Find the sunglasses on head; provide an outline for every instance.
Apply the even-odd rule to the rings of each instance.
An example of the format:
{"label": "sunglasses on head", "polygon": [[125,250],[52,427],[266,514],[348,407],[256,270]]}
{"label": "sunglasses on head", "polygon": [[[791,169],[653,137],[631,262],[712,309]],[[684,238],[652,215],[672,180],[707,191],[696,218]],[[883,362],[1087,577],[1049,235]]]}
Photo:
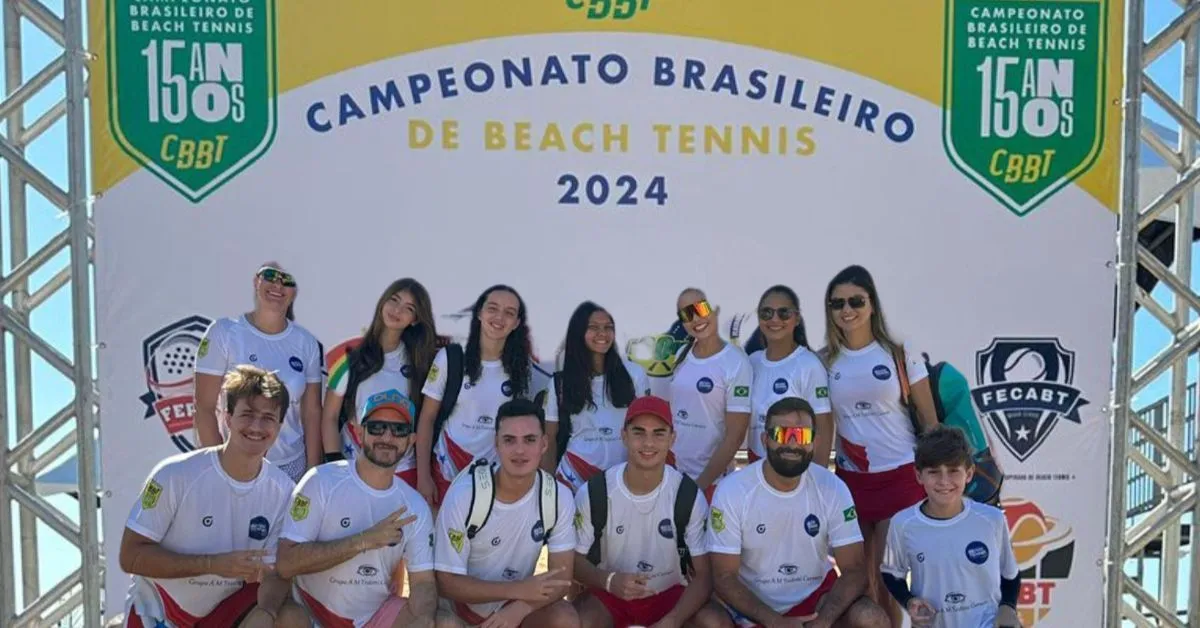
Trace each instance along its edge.
{"label": "sunglasses on head", "polygon": [[795,308],[785,307],[780,308],[762,307],[758,309],[758,315],[760,320],[767,321],[778,315],[780,321],[788,321],[799,312]]}
{"label": "sunglasses on head", "polygon": [[296,287],[296,282],[294,276],[281,270],[270,267],[263,267],[256,274],[265,281],[271,283],[279,283],[285,287]]}
{"label": "sunglasses on head", "polygon": [[368,435],[375,436],[380,436],[389,431],[393,437],[402,438],[411,435],[413,431],[413,426],[409,423],[403,423],[390,421],[372,420],[362,422],[362,426]]}
{"label": "sunglasses on head", "polygon": [[857,295],[849,298],[850,299],[840,298],[831,298],[828,304],[831,310],[841,310],[848,303],[852,309],[862,309],[867,304],[867,298],[861,295]]}
{"label": "sunglasses on head", "polygon": [[771,439],[778,444],[785,445],[790,440],[795,440],[796,444],[801,445],[807,445],[812,443],[813,439],[813,427],[789,427],[777,426],[770,429],[768,434]]}
{"label": "sunglasses on head", "polygon": [[701,300],[699,302],[686,306],[678,311],[681,322],[690,322],[698,318],[705,318],[711,315],[713,310],[707,300]]}

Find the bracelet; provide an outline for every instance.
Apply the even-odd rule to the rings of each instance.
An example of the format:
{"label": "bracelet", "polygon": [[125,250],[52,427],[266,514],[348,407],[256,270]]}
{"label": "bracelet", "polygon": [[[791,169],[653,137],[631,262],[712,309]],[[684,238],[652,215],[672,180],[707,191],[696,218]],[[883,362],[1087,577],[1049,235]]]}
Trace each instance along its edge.
{"label": "bracelet", "polygon": [[613,579],[616,574],[615,570],[614,572],[609,573],[606,580],[605,587],[605,591],[611,593],[610,586],[611,588],[611,583]]}

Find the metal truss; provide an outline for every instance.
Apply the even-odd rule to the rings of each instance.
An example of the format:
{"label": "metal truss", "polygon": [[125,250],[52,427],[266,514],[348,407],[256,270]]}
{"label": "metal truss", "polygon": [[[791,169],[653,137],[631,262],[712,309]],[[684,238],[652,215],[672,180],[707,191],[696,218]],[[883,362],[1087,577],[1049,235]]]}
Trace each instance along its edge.
{"label": "metal truss", "polygon": [[[1187,362],[1200,346],[1200,321],[1190,320],[1194,311],[1200,313],[1200,296],[1191,288],[1193,232],[1197,184],[1200,180],[1200,161],[1197,156],[1200,122],[1197,118],[1198,76],[1200,69],[1200,0],[1177,0],[1182,12],[1148,41],[1143,40],[1146,0],[1130,0],[1127,5],[1121,210],[1120,214],[1111,479],[1107,553],[1105,626],[1169,626],[1181,628],[1200,625],[1200,558],[1196,525],[1184,526],[1186,520],[1196,521],[1200,511],[1197,481],[1200,477],[1200,461],[1185,443],[1185,433],[1196,404],[1188,403]],[[1178,174],[1175,183],[1143,206],[1139,201],[1139,157],[1144,141]],[[1170,332],[1171,341],[1142,366],[1134,371],[1134,314],[1139,307]],[[1138,241],[1139,232],[1157,220],[1174,218],[1174,263],[1168,268]],[[1165,417],[1150,422],[1131,408],[1132,396],[1163,375],[1171,381]],[[1178,45],[1182,52],[1180,96],[1175,99],[1150,77],[1146,69]],[[1126,565],[1140,557],[1151,544],[1160,547],[1161,566],[1158,594],[1148,593],[1140,576],[1127,576]],[[1165,111],[1179,126],[1178,145],[1168,146],[1142,119],[1143,97]],[[1127,519],[1126,490],[1133,478],[1151,478],[1153,497],[1140,507],[1137,519]],[[1168,309],[1139,285],[1136,276],[1139,269],[1149,272],[1173,296]],[[1181,600],[1178,593],[1182,566],[1190,571],[1188,596]]]}
{"label": "metal truss", "polygon": [[[85,69],[89,57],[84,47],[82,0],[64,0],[61,16],[37,0],[3,0],[5,97],[0,103],[0,159],[6,171],[8,186],[0,200],[8,220],[6,233],[0,233],[0,255],[7,255],[9,272],[0,274],[0,626],[100,626],[104,564],[100,554],[97,461],[97,394],[93,374],[91,274],[91,239],[85,134]],[[40,590],[39,576],[38,525],[48,527],[80,550],[79,568],[47,590]],[[34,481],[43,471],[73,454],[78,463],[78,524],[37,493]],[[65,287],[70,290],[73,349],[68,356],[59,351],[34,324],[32,315],[53,295]],[[34,417],[35,357],[74,384],[73,400],[49,416]],[[59,151],[57,165],[66,164],[65,188],[27,156],[27,148],[65,118],[66,152]],[[30,211],[45,211],[46,204],[30,198],[31,188],[64,217],[62,230],[31,252]],[[22,39],[31,24],[59,47],[57,56],[42,69],[25,78],[29,43]],[[52,83],[65,82],[65,95],[32,122],[25,117],[28,103]],[[16,566],[13,551],[19,541],[21,564]],[[50,277],[35,286],[34,274]],[[17,586],[22,590],[22,606],[17,607]],[[62,330],[62,319],[50,323]],[[10,423],[16,426],[16,434],[9,434]],[[61,262],[64,250],[69,261]]]}

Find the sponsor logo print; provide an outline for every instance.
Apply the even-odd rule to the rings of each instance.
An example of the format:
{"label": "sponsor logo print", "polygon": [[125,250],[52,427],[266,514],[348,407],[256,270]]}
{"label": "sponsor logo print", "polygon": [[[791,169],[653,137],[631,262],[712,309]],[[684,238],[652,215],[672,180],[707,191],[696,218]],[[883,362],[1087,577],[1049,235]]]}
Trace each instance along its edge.
{"label": "sponsor logo print", "polygon": [[714,387],[714,383],[709,377],[703,377],[698,380],[696,386],[698,391],[704,394],[706,394],[712,391]]}
{"label": "sponsor logo print", "polygon": [[293,356],[289,358],[289,366],[295,371],[299,373],[303,371],[303,363],[297,356]]}
{"label": "sponsor logo print", "polygon": [[545,529],[542,521],[537,521],[531,529],[531,538],[536,542],[542,542],[545,537]]}
{"label": "sponsor logo print", "polygon": [[872,375],[877,379],[882,381],[891,378],[891,369],[885,365],[876,365],[872,371]]}
{"label": "sponsor logo print", "polygon": [[773,392],[777,394],[783,394],[787,391],[788,387],[787,381],[783,378],[778,378],[773,382],[772,387]]}
{"label": "sponsor logo print", "polygon": [[778,568],[778,572],[783,575],[788,576],[794,575],[799,572],[799,567],[795,565],[791,564],[783,564]]}
{"label": "sponsor logo print", "polygon": [[671,520],[669,519],[662,519],[658,525],[658,531],[661,536],[668,539],[673,539],[675,535]]}
{"label": "sponsor logo print", "polygon": [[989,557],[989,551],[985,544],[979,541],[973,541],[966,546],[965,553],[967,558],[972,564],[981,565],[986,563]]}
{"label": "sponsor logo print", "polygon": [[162,422],[167,434],[179,450],[185,452],[195,450],[195,444],[190,441],[195,415],[195,404],[193,395],[195,362],[208,350],[204,334],[213,321],[205,316],[194,315],[177,320],[148,335],[142,342],[142,358],[148,391],[139,398],[146,406],[145,419],[157,416]]}
{"label": "sponsor logo print", "polygon": [[816,537],[820,531],[820,523],[818,518],[814,515],[810,514],[805,518],[804,523],[805,531],[811,537]]}
{"label": "sponsor logo print", "polygon": [[255,517],[250,520],[249,525],[248,535],[251,539],[258,540],[264,540],[268,537],[270,528],[270,521],[265,517],[260,515]]}
{"label": "sponsor logo print", "polygon": [[1087,403],[1079,389],[1073,386],[1076,362],[1074,352],[1066,350],[1056,338],[995,338],[988,347],[976,353],[976,373],[977,387],[972,390],[972,397],[979,410],[1007,450],[1023,463],[1042,445],[1061,419],[1080,424],[1079,409]]}

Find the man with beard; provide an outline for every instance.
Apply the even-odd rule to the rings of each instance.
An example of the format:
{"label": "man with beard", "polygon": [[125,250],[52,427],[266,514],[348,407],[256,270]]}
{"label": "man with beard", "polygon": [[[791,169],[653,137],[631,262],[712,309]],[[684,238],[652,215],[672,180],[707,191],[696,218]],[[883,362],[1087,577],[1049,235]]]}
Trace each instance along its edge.
{"label": "man with beard", "polygon": [[[718,485],[711,510],[708,539],[716,589],[738,627],[761,626],[768,628],[889,628],[888,616],[864,595],[866,590],[865,556],[854,504],[846,485],[826,468],[810,464],[813,454],[814,410],[806,400],[790,396],[773,403],[767,411],[762,439],[767,457],[732,474]],[[837,562],[839,577],[829,560],[830,554]]]}
{"label": "man with beard", "polygon": [[[675,437],[670,403],[660,397],[646,396],[633,400],[626,413],[622,435],[628,460],[587,481],[577,494],[575,578],[591,592],[577,599],[581,621],[585,627],[609,626],[616,628],[634,626],[720,628],[731,625],[721,606],[711,602],[712,579],[704,532],[708,506],[693,481],[665,463]],[[684,574],[677,543],[682,536],[690,563],[690,573]],[[675,519],[684,507],[690,514],[686,524]]]}
{"label": "man with beard", "polygon": [[[299,604],[289,604],[280,615],[278,625],[307,628],[315,621],[324,628],[410,626],[433,627],[437,601],[433,567],[432,515],[422,496],[393,474],[412,443],[414,404],[395,388],[370,396],[359,414],[362,423],[351,425],[363,449],[354,460],[325,463],[308,471],[296,488],[280,542],[278,562],[279,573],[294,577]],[[406,564],[410,583],[408,599],[400,597],[398,569]]]}
{"label": "man with beard", "polygon": [[119,554],[120,568],[134,578],[125,606],[127,628],[210,626],[270,627],[288,594],[288,583],[275,574],[271,564],[294,482],[280,469],[263,460],[276,440],[289,405],[287,389],[277,376],[254,366],[238,365],[224,376],[219,394],[228,418],[228,437],[224,443],[169,457],[154,467],[126,523]]}

